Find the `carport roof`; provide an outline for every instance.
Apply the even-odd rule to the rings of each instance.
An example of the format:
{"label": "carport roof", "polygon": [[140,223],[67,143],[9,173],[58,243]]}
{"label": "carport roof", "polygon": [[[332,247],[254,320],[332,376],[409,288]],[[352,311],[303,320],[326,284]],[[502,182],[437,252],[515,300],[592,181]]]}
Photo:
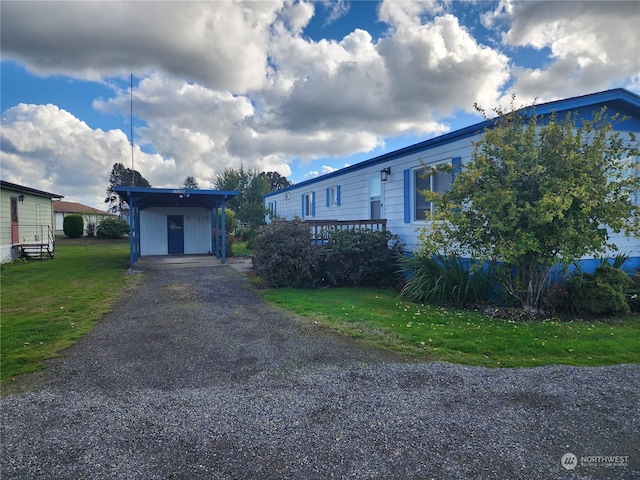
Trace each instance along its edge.
{"label": "carport roof", "polygon": [[126,202],[131,206],[135,206],[141,210],[150,207],[199,207],[211,210],[220,206],[225,202],[238,195],[239,192],[227,190],[208,190],[177,188],[178,189],[115,186],[114,191]]}

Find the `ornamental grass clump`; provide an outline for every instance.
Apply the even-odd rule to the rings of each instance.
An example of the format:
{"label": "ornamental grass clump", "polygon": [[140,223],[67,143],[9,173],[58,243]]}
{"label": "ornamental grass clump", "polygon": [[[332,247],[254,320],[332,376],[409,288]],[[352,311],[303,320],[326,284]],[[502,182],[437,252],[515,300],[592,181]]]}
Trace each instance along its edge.
{"label": "ornamental grass clump", "polygon": [[414,302],[427,304],[463,307],[482,304],[491,299],[495,300],[497,294],[495,287],[497,280],[490,270],[485,269],[482,265],[463,258],[434,254],[436,255],[416,255],[404,258],[401,262],[407,280],[401,292],[402,296]]}

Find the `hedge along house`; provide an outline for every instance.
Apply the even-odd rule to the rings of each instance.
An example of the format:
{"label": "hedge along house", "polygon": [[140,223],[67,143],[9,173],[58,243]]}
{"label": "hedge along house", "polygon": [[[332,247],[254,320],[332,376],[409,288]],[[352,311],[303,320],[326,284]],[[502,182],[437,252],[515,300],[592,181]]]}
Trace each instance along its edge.
{"label": "hedge along house", "polygon": [[5,262],[13,260],[23,255],[40,258],[53,258],[55,247],[55,229],[53,205],[53,200],[63,198],[63,196],[0,180],[0,261]]}
{"label": "hedge along house", "polygon": [[[268,218],[278,217],[288,219],[299,217],[305,220],[334,220],[354,222],[376,219],[385,219],[387,229],[401,237],[407,251],[413,251],[418,244],[418,230],[428,224],[424,215],[433,207],[419,191],[425,190],[442,191],[450,186],[456,174],[471,157],[473,150],[473,141],[477,141],[485,128],[491,126],[492,121],[485,121],[379,156],[336,171],[265,195],[264,205],[269,211]],[[640,96],[623,89],[615,89],[608,91],[536,105],[536,115],[545,116],[555,111],[560,119],[570,111],[577,111],[580,118],[587,119],[606,105],[609,116],[618,113],[629,118],[614,125],[614,129],[622,134],[629,132],[640,134]],[[621,252],[629,254],[628,267],[640,267],[640,243],[638,238],[629,238],[620,235],[611,237]],[[446,163],[453,164],[453,173],[440,173],[429,178],[422,178],[423,169]],[[583,259],[586,270],[595,267],[596,260]]]}
{"label": "hedge along house", "polygon": [[130,242],[130,265],[133,266],[140,256],[157,255],[207,254],[214,255],[224,263],[226,259],[226,240],[224,235],[226,223],[225,202],[239,194],[235,191],[180,189],[166,189],[117,186],[113,188],[129,206]]}

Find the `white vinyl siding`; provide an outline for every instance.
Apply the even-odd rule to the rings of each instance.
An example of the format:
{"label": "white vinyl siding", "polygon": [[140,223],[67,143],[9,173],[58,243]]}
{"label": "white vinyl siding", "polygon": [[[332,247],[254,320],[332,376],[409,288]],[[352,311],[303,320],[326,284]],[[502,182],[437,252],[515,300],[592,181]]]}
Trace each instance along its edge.
{"label": "white vinyl siding", "polygon": [[140,223],[141,255],[168,255],[168,236],[167,215],[184,215],[184,254],[206,254],[211,252],[212,237],[211,213],[202,208],[167,208],[156,207],[140,210]]}

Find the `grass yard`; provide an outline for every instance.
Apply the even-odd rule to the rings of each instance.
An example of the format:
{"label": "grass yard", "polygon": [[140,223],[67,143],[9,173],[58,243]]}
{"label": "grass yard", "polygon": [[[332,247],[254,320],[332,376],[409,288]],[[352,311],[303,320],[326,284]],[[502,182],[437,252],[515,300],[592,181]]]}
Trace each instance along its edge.
{"label": "grass yard", "polygon": [[247,248],[247,243],[249,242],[243,241],[239,242],[235,242],[232,246],[232,251],[234,256],[244,256],[249,257],[253,255],[253,250]]}
{"label": "grass yard", "polygon": [[127,288],[139,280],[139,276],[125,275],[129,259],[129,240],[103,240],[87,237],[79,239],[58,239],[56,246],[55,259],[1,265],[0,376],[3,382],[19,374],[36,370],[42,367],[42,360],[56,356],[90,330],[102,315],[109,312],[116,298]]}
{"label": "grass yard", "polygon": [[555,320],[518,322],[494,319],[478,313],[455,309],[414,304],[401,299],[393,291],[356,288],[301,290],[283,288],[261,291],[268,301],[336,330],[421,359],[493,367],[530,367],[554,364],[565,364],[583,366],[599,366],[626,363],[640,363],[640,318],[636,316],[608,322],[582,321],[564,322]]}

